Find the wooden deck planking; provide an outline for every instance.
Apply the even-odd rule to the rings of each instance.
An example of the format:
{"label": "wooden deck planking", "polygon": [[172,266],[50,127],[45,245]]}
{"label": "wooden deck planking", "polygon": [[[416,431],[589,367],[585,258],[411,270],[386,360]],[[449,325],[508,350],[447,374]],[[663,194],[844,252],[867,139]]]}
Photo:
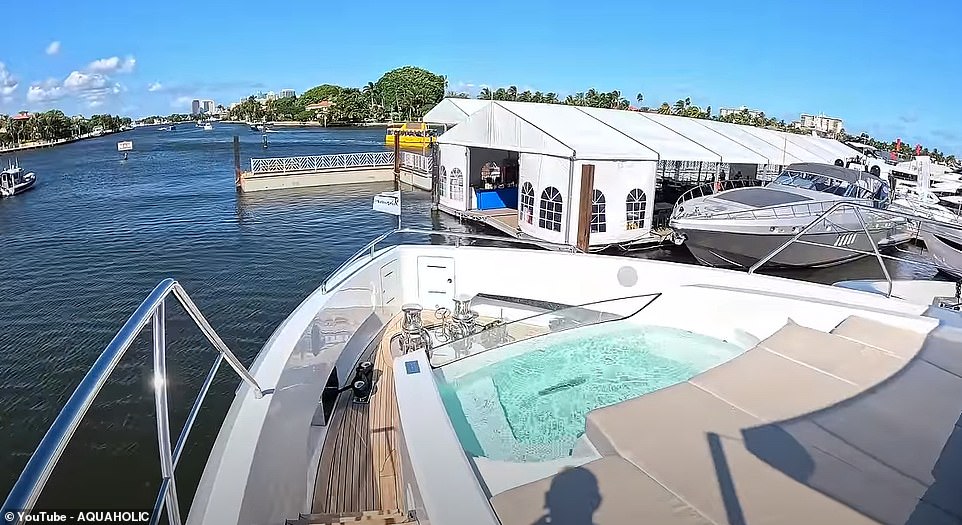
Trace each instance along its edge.
{"label": "wooden deck planking", "polygon": [[398,415],[394,389],[393,358],[390,339],[400,330],[401,315],[389,321],[372,355],[375,369],[375,389],[368,404],[354,404],[350,391],[344,392],[339,398],[321,454],[318,479],[315,489],[313,512],[327,514],[354,513],[368,511],[396,511],[401,507],[400,498],[402,483],[397,447],[397,429]]}

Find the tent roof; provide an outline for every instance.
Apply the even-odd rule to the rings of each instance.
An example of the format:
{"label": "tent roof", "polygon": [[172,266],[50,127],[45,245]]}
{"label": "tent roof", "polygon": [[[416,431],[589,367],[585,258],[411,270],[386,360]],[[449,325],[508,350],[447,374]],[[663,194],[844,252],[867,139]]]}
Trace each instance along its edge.
{"label": "tent roof", "polygon": [[723,162],[730,163],[765,164],[770,163],[768,158],[724,135],[715,132],[699,124],[697,119],[651,113],[644,113],[643,117],[654,121],[719,154]]}
{"label": "tent roof", "polygon": [[492,101],[482,109],[469,116],[464,122],[438,137],[438,143],[508,150],[587,160],[658,160],[657,153],[619,131],[586,114],[574,106],[517,102]]}
{"label": "tent roof", "polygon": [[722,160],[719,154],[647,118],[636,112],[597,108],[579,107],[581,111],[589,115],[629,136],[657,153],[661,160],[678,160],[716,162]]}
{"label": "tent roof", "polygon": [[[773,145],[781,151],[786,152],[786,158],[790,155],[804,162],[829,162],[823,154],[819,154],[803,147],[790,140],[790,136],[799,136],[790,133],[744,125],[738,125],[739,129],[760,139]],[[777,163],[781,164],[781,158],[779,158]]]}
{"label": "tent roof", "polygon": [[430,123],[453,125],[461,123],[470,115],[481,109],[491,101],[485,100],[453,98],[445,98],[433,108],[425,114],[422,121]]}
{"label": "tent roof", "polygon": [[439,143],[536,153],[585,160],[668,160],[787,165],[800,162],[833,163],[836,159],[855,156],[857,151],[834,140],[721,122],[667,115],[565,105],[449,98],[443,100],[424,117],[425,122],[450,123],[464,122],[439,137]]}
{"label": "tent roof", "polygon": [[752,133],[745,129],[747,126],[711,120],[699,119],[698,124],[720,133],[757,152],[768,159],[770,164],[784,165],[816,159],[803,156],[797,156],[783,147],[781,143],[768,142],[762,137]]}

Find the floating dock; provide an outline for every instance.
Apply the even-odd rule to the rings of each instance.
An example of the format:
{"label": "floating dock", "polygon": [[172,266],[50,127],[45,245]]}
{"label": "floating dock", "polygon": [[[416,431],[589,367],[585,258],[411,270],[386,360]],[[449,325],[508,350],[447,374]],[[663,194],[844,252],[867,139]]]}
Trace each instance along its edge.
{"label": "floating dock", "polygon": [[379,151],[362,153],[276,158],[250,158],[250,170],[243,171],[237,166],[235,183],[239,191],[244,193],[280,189],[366,183],[399,181],[423,190],[431,191],[433,163],[431,157],[410,152],[401,152],[397,163],[394,152]]}

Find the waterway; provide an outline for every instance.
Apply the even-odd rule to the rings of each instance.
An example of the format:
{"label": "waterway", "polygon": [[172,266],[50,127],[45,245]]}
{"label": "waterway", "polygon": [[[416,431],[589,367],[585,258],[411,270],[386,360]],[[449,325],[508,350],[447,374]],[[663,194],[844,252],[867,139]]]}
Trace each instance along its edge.
{"label": "waterway", "polygon": [[[391,184],[300,189],[237,195],[233,183],[232,136],[241,136],[242,157],[304,155],[383,150],[383,129],[291,129],[268,134],[270,147],[262,148],[262,136],[242,126],[220,125],[210,132],[188,125],[167,133],[152,127],[18,155],[21,165],[39,176],[34,190],[0,203],[0,451],[0,495],[6,494],[54,417],[85,372],[131,312],[160,280],[170,276],[180,281],[214,327],[245,364],[249,364],[276,326],[341,262],[369,240],[394,226],[395,217],[370,212],[372,193],[392,189]],[[51,508],[143,508],[151,505],[158,489],[159,471],[147,331],[122,361],[69,446],[39,505]],[[215,355],[180,309],[170,308],[168,326],[171,421],[175,437]],[[237,380],[223,366],[176,472],[185,511]],[[417,191],[403,192],[404,224],[432,228],[465,229],[454,219],[430,210],[430,195]],[[828,283],[844,279],[880,275],[872,259],[831,269],[796,272],[788,276]],[[915,265],[891,265],[894,277],[931,277],[932,271]],[[637,256],[693,263],[683,250],[653,250]],[[134,148],[125,161],[115,148],[118,140],[133,140]]]}

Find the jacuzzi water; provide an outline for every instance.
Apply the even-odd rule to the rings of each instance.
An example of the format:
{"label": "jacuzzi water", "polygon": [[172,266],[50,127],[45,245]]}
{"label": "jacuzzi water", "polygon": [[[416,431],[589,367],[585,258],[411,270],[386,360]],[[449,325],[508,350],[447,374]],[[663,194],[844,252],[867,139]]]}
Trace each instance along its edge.
{"label": "jacuzzi water", "polygon": [[[515,462],[551,460],[569,456],[579,437],[584,433],[586,415],[591,410],[613,404],[678,383],[736,356],[743,351],[740,347],[717,339],[673,328],[612,322],[571,330],[509,345],[447,365],[440,370],[439,387],[446,409],[463,447],[470,455]],[[503,355],[503,359],[487,364],[494,356],[494,352]]]}

